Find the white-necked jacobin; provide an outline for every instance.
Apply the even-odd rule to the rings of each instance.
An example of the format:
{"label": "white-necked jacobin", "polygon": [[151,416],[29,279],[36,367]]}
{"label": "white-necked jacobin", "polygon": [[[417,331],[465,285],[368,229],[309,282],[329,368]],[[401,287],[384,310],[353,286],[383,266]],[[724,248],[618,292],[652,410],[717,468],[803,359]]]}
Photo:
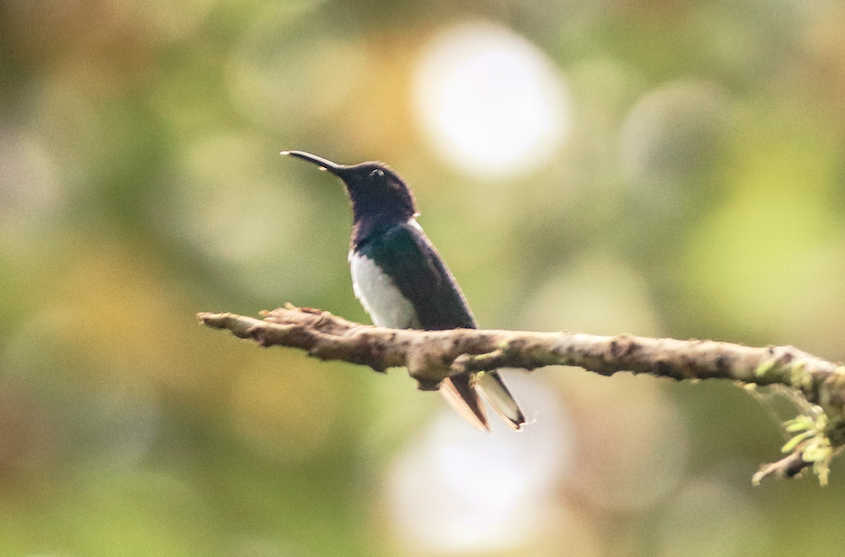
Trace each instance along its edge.
{"label": "white-necked jacobin", "polygon": [[[413,195],[405,182],[387,165],[377,162],[367,162],[351,166],[341,165],[302,151],[285,151],[281,153],[310,162],[340,178],[344,183],[352,205],[353,221],[349,260],[355,294],[377,326],[399,329],[443,330],[457,328],[477,328],[476,322],[456,281],[416,220],[418,213]],[[442,381],[439,391],[468,422],[481,429],[489,429],[485,408],[478,396],[479,391],[512,429],[520,430],[525,422],[523,413],[496,371],[453,376]]]}

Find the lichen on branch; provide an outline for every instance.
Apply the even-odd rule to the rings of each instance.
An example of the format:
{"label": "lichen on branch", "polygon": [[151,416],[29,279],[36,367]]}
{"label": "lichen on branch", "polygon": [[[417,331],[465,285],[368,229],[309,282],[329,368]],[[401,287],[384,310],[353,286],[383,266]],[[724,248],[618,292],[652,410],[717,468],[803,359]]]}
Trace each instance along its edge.
{"label": "lichen on branch", "polygon": [[263,346],[284,346],[306,350],[309,355],[324,360],[339,360],[367,366],[381,373],[392,367],[406,367],[422,391],[436,389],[444,378],[461,373],[487,371],[503,367],[514,367],[530,370],[551,365],[576,366],[606,376],[622,371],[680,380],[699,379],[726,379],[746,385],[785,385],[803,402],[804,413],[786,425],[793,437],[782,449],[790,455],[776,463],[764,466],[754,477],[755,484],[767,476],[792,477],[811,465],[822,483],[826,483],[829,463],[845,444],[845,367],[788,346],[753,347],[706,340],[682,340],[639,337],[629,335],[599,336],[580,333],[548,333],[498,330],[457,329],[442,331],[396,330],[354,323],[320,310],[287,306],[263,314],[259,319],[227,313],[200,313],[197,317],[204,326],[228,330],[238,337],[252,340]]}

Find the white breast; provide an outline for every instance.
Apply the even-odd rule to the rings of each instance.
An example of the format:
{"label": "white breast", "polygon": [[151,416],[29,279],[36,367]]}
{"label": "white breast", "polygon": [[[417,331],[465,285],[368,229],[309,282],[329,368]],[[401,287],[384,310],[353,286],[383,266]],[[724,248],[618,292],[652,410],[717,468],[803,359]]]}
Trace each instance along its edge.
{"label": "white breast", "polygon": [[386,275],[372,260],[363,256],[350,252],[349,257],[354,292],[371,318],[375,325],[390,328],[403,329],[420,327],[413,305],[403,296],[391,278]]}

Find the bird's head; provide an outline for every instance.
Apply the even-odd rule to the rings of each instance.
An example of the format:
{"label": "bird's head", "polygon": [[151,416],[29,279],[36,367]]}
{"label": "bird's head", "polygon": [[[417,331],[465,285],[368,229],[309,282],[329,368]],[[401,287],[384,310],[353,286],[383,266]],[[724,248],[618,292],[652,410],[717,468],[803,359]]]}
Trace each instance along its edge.
{"label": "bird's head", "polygon": [[284,151],[283,154],[295,157],[310,162],[339,177],[344,183],[352,204],[355,223],[365,219],[399,222],[404,222],[418,214],[413,196],[407,184],[388,166],[379,162],[367,162],[350,166],[337,164],[317,156],[301,151]]}

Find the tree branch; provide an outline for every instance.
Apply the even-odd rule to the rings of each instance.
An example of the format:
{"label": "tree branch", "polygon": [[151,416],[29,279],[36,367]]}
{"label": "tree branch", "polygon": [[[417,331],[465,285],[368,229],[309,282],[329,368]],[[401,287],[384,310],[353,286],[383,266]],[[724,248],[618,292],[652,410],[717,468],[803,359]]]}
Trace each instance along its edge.
{"label": "tree branch", "polygon": [[436,389],[445,377],[461,373],[489,371],[502,367],[532,369],[552,365],[576,366],[607,376],[623,371],[681,380],[694,379],[727,379],[746,385],[784,385],[792,391],[802,407],[802,415],[786,424],[793,437],[782,449],[790,455],[776,463],[766,465],[753,477],[756,484],[767,476],[792,477],[811,465],[822,483],[826,483],[829,462],[845,443],[845,367],[788,346],[749,347],[725,342],[645,338],[628,335],[598,336],[576,333],[547,333],[493,330],[458,329],[442,331],[396,330],[358,324],[312,308],[297,308],[289,305],[270,312],[262,312],[263,320],[227,313],[199,313],[198,318],[204,326],[228,330],[240,338],[251,339],[263,346],[284,346],[304,349],[312,356],[324,360],[339,360],[368,366],[380,373],[391,367],[406,367],[422,391]]}

